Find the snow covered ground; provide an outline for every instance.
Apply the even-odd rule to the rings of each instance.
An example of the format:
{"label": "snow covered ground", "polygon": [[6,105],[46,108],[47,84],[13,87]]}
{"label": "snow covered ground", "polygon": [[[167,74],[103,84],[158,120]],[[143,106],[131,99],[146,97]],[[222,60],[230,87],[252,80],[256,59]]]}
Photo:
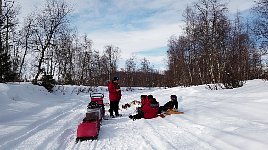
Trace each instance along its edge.
{"label": "snow covered ground", "polygon": [[[122,117],[108,120],[103,120],[98,140],[90,141],[86,141],[75,144],[76,133],[77,125],[81,122],[85,115],[87,104],[90,98],[89,93],[81,93],[77,94],[79,90],[87,91],[88,88],[76,86],[67,86],[56,88],[59,90],[52,94],[47,92],[44,88],[25,83],[0,84],[0,150],[14,149],[18,150],[45,149],[65,150],[66,149],[82,149],[86,150],[95,149],[103,149],[107,150],[112,149],[142,149],[147,150],[154,149],[169,150],[173,149],[188,150],[196,149],[199,150],[221,149],[226,150],[238,149],[249,150],[268,150],[268,83],[261,80],[253,80],[248,82],[243,87],[230,90],[208,90],[205,85],[184,88],[178,87],[166,89],[161,88],[147,89],[137,89],[133,91],[124,91],[120,105],[139,99],[141,94],[152,94],[159,102],[162,105],[168,101],[171,94],[175,94],[183,100],[180,102],[181,108],[186,114],[172,115],[162,118],[160,117],[148,120],[142,119],[133,121],[128,118],[128,115],[134,113],[135,107],[121,110]],[[106,87],[100,87],[97,89],[105,94],[105,102],[108,102],[108,93]]]}

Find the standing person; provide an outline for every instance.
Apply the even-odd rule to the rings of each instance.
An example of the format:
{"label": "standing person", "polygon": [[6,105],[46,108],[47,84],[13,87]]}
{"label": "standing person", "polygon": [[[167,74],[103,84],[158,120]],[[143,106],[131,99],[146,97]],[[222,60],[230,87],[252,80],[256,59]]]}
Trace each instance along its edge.
{"label": "standing person", "polygon": [[[110,82],[108,86],[109,95],[110,103],[110,107],[109,111],[110,113],[110,117],[113,117],[113,119],[116,115],[116,117],[121,116],[122,116],[122,115],[118,113],[119,106],[119,102],[121,98],[121,92],[120,88],[119,83],[118,84],[119,79],[118,77],[114,77]],[[113,112],[115,112],[115,116],[114,117]]]}

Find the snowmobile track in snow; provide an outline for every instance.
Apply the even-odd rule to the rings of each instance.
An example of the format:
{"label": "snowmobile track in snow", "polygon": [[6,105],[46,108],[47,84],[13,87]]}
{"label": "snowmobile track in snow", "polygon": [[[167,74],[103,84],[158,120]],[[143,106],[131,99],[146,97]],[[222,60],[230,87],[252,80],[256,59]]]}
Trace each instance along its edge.
{"label": "snowmobile track in snow", "polygon": [[[29,127],[23,128],[19,131],[20,135],[16,134],[10,134],[7,136],[2,138],[6,138],[10,139],[8,140],[0,146],[1,149],[9,149],[13,146],[17,146],[21,143],[27,141],[25,140],[29,139],[36,134],[40,132],[40,130],[46,129],[48,127],[59,120],[64,117],[69,113],[80,108],[82,108],[83,104],[78,104],[75,106],[71,106],[72,109],[66,111],[66,109],[60,111],[62,112],[58,113],[60,112],[57,112],[52,115],[46,117],[46,118],[38,120],[34,122],[33,123],[35,127],[33,128]],[[30,141],[33,143],[36,141]]]}
{"label": "snowmobile track in snow", "polygon": [[[212,146],[211,141],[215,140],[214,141],[214,142],[221,143],[222,146],[224,145],[224,150],[225,149],[238,149],[238,148],[233,146],[233,145],[228,144],[221,140],[216,140],[217,138],[207,132],[207,131],[211,131],[211,128],[208,127],[203,125],[197,124],[188,119],[184,117],[181,117],[182,120],[175,118],[170,119],[166,119],[166,121],[172,124],[177,125],[173,122],[176,121],[176,119],[179,124],[179,128],[188,134],[183,134],[186,135],[190,135],[186,138],[188,138],[201,147],[197,149],[219,149],[223,148],[223,147],[217,147],[213,144]],[[189,123],[190,122],[192,123]]]}
{"label": "snowmobile track in snow", "polygon": [[[163,124],[170,125],[171,125],[179,131],[180,131],[182,136],[176,136],[181,138],[175,140],[180,142],[179,146],[180,145],[184,145],[186,147],[180,147],[180,149],[189,149],[188,145],[192,145],[191,146],[192,149],[194,144],[195,145],[194,148],[199,149],[205,149],[207,150],[214,149],[216,148],[212,146],[201,138],[195,135],[199,134],[203,134],[201,130],[199,129],[193,128],[195,127],[191,127],[190,128],[191,124],[188,124],[183,121],[178,119],[174,120],[176,118],[172,118],[172,120],[168,117],[163,119]],[[194,131],[196,132],[193,132]]]}
{"label": "snowmobile track in snow", "polygon": [[167,143],[168,143],[170,147],[167,147],[167,149],[176,149],[176,145],[175,147],[174,144],[171,144],[173,143],[169,141],[171,140],[167,140],[171,137],[169,136],[161,134],[163,133],[157,132],[159,130],[154,126],[156,125],[153,125],[150,121],[152,120],[145,120],[146,122],[150,127],[150,128],[154,129],[156,135],[154,136],[156,137],[160,140],[159,141],[163,140]]}

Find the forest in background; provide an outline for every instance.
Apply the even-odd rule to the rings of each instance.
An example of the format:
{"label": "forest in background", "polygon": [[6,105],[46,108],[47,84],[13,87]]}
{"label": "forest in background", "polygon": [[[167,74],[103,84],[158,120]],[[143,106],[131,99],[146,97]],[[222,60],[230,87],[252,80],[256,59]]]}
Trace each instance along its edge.
{"label": "forest in background", "polygon": [[252,9],[250,18],[245,18],[238,12],[232,20],[229,16],[226,1],[216,0],[199,0],[186,8],[183,15],[185,24],[184,34],[177,37],[173,36],[168,39],[167,60],[167,69],[164,71],[157,70],[150,63],[148,59],[137,60],[134,56],[126,60],[125,64],[125,68],[118,68],[118,62],[120,58],[120,48],[114,45],[108,45],[102,50],[93,50],[92,45],[93,41],[86,35],[80,37],[68,18],[72,12],[67,3],[63,0],[47,0],[47,3],[37,12],[33,12],[24,18],[23,23],[19,22],[18,16],[21,12],[15,0],[0,0],[0,78],[0,83],[11,82],[30,81],[35,84],[51,85],[56,84],[65,84],[98,86],[102,85],[106,86],[108,81],[114,76],[119,76],[120,80],[121,86],[132,87],[136,86],[149,87],[158,87],[187,86],[205,84],[215,84],[210,88],[234,88],[242,86],[246,80],[255,79],[267,79],[267,67],[263,56],[267,55],[268,45],[267,46],[268,34],[268,0],[261,0],[257,1]]}

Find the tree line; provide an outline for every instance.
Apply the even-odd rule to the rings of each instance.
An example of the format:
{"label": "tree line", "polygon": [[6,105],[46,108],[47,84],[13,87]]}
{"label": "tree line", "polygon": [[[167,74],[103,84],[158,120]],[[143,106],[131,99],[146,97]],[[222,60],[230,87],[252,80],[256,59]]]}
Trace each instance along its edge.
{"label": "tree line", "polygon": [[[258,1],[252,10],[252,13],[255,13],[256,18],[247,18],[249,19],[253,19],[255,23],[251,24],[238,13],[236,15],[233,20],[228,18],[228,9],[223,1],[217,0],[199,0],[199,1],[190,6],[187,7],[184,13],[185,22],[184,35],[177,37],[170,37],[168,44],[168,70],[166,74],[170,78],[168,85],[173,86],[187,86],[205,84],[213,84],[217,86],[211,88],[217,88],[218,83],[223,83],[223,88],[233,88],[242,86],[245,80],[261,78],[263,74],[266,73],[262,63],[262,56],[267,54],[267,35],[268,31],[267,24],[268,19],[267,0],[262,0]],[[261,43],[263,53],[261,53],[258,43]]]}
{"label": "tree line", "polygon": [[119,70],[118,65],[121,51],[119,47],[112,45],[105,46],[102,53],[98,50],[92,48],[93,41],[86,35],[79,37],[77,31],[73,28],[69,18],[72,11],[68,5],[64,0],[47,0],[45,5],[37,12],[33,12],[24,18],[24,22],[19,22],[18,16],[20,13],[19,7],[14,0],[0,0],[0,83],[14,81],[30,81],[35,84],[40,84],[40,81],[50,80],[58,84],[65,84],[88,85],[94,86],[105,85],[114,76],[119,76],[121,81],[122,85],[127,87],[138,86],[154,87],[161,86],[186,86],[204,84],[211,84],[223,83],[227,88],[237,87],[242,86],[245,80],[263,77],[265,73],[263,68],[261,57],[267,53],[267,15],[267,0],[259,0],[251,10],[257,16],[254,20],[254,26],[248,22],[245,22],[239,14],[232,20],[228,18],[228,10],[225,4],[218,0],[200,0],[192,5],[187,7],[184,14],[185,23],[184,34],[178,37],[172,36],[168,41],[168,48],[167,52],[168,60],[167,64],[168,66],[167,71],[161,72],[153,67],[150,63],[148,59],[137,60],[134,56],[126,60],[125,67]]}
{"label": "tree line", "polygon": [[[136,62],[131,63],[135,58],[130,58],[126,63],[126,69],[119,71],[118,67],[118,63],[120,55],[120,49],[113,45],[108,45],[104,47],[102,55],[99,50],[93,50],[92,45],[93,41],[89,39],[87,35],[79,38],[77,31],[72,26],[68,18],[72,11],[65,1],[61,0],[47,0],[46,4],[37,12],[33,12],[26,17],[23,23],[18,23],[19,8],[14,0],[0,0],[1,4],[0,41],[0,82],[19,81],[31,81],[35,84],[39,84],[39,80],[53,78],[59,84],[94,85],[92,86],[103,85],[107,85],[107,81],[116,75],[120,74],[120,78],[124,81],[126,86],[138,86],[147,85],[146,81],[152,85],[153,78],[148,77],[152,74],[159,74],[154,70],[149,61],[145,58],[140,62],[141,68],[138,68]],[[146,77],[133,80],[136,74]]]}

